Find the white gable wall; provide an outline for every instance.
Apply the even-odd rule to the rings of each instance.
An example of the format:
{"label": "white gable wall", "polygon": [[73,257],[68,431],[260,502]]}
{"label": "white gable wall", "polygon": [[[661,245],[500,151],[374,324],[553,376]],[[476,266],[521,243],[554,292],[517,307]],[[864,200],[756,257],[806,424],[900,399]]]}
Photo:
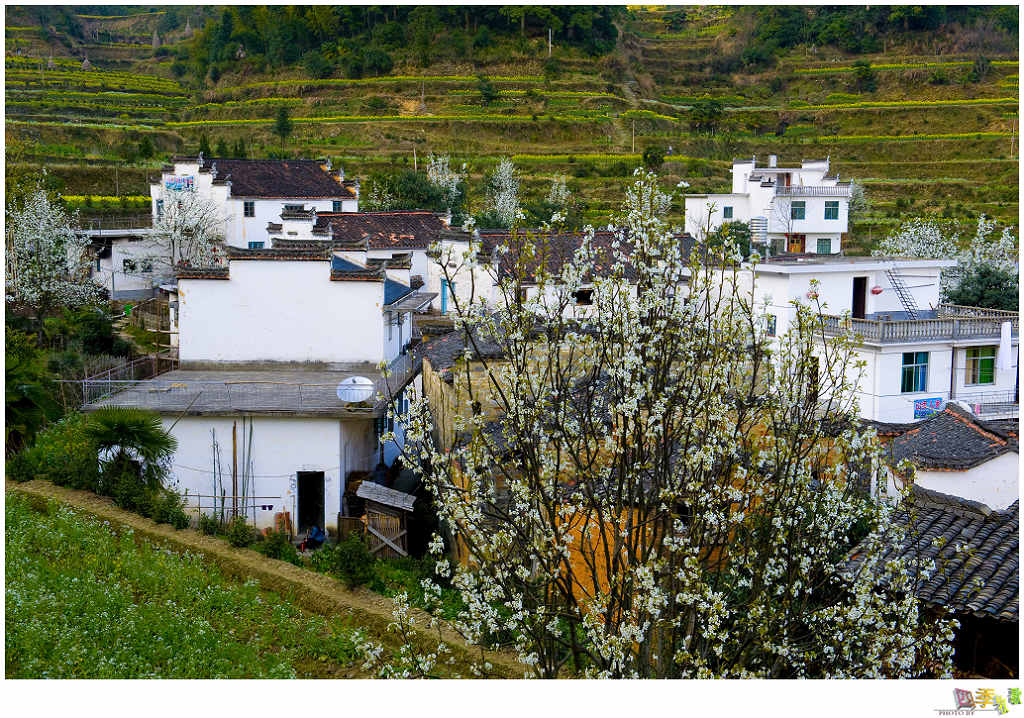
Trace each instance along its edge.
{"label": "white gable wall", "polygon": [[398,352],[385,353],[384,324],[382,317],[383,283],[374,281],[331,281],[329,263],[325,261],[235,260],[230,263],[230,279],[179,279],[179,354],[181,361],[273,361],[346,363],[391,361]]}

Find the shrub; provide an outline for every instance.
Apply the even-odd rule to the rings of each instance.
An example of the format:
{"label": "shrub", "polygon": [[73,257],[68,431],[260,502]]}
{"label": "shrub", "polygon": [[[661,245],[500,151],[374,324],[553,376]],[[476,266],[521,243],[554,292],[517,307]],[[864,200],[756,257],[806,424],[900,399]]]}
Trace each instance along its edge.
{"label": "shrub", "polygon": [[373,569],[375,560],[362,537],[357,534],[353,533],[337,544],[331,552],[331,572],[339,576],[349,588],[354,588],[365,584],[373,578],[374,573]]}
{"label": "shrub", "polygon": [[268,557],[288,562],[298,566],[303,565],[296,549],[292,544],[287,533],[279,531],[270,531],[265,534],[264,539],[255,546],[256,550]]}
{"label": "shrub", "polygon": [[248,547],[253,543],[255,538],[253,529],[249,525],[244,517],[236,516],[226,525],[225,534],[227,539],[231,546],[238,548]]}
{"label": "shrub", "polygon": [[198,519],[198,529],[203,535],[213,536],[218,534],[222,528],[219,520],[207,513],[200,513]]}
{"label": "shrub", "polygon": [[184,497],[180,495],[174,490],[164,487],[152,493],[149,498],[151,509],[151,518],[158,523],[167,523],[178,529],[184,529],[190,525],[191,521],[184,508]]}
{"label": "shrub", "polygon": [[67,488],[97,490],[99,476],[97,450],[93,441],[87,437],[84,430],[88,418],[76,412],[49,426],[38,434],[34,444],[20,453],[8,466],[8,474],[13,480],[20,481],[43,479]]}
{"label": "shrub", "polygon": [[665,154],[665,149],[657,145],[652,145],[645,148],[643,152],[643,162],[646,167],[655,170],[659,169],[664,162]]}

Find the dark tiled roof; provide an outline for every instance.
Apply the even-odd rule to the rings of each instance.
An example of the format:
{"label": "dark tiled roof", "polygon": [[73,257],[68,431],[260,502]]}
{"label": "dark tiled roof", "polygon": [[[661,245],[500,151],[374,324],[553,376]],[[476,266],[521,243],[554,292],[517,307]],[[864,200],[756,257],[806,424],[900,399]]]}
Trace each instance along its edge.
{"label": "dark tiled roof", "polygon": [[331,258],[331,281],[385,281],[385,276],[383,265],[368,266],[364,267],[334,254]]}
{"label": "dark tiled roof", "polygon": [[176,278],[181,279],[229,279],[229,267],[189,267],[178,265],[176,268]]}
{"label": "dark tiled roof", "polygon": [[[454,366],[457,360],[464,355],[467,343],[465,331],[458,330],[450,333],[445,336],[433,339],[423,345],[423,354],[425,359],[429,361],[432,369],[437,372],[445,374],[447,370]],[[492,339],[476,335],[475,340],[476,350],[473,354],[474,358],[493,359],[499,359],[503,357],[502,347]],[[450,373],[443,377],[450,382]]]}
{"label": "dark tiled roof", "polygon": [[265,160],[204,158],[201,170],[210,171],[217,170],[213,181],[224,182],[230,179],[232,196],[239,197],[330,199],[349,199],[357,197],[354,191],[347,183],[340,182],[337,172],[327,172],[318,160]]}
{"label": "dark tiled roof", "polygon": [[323,231],[329,230],[335,242],[347,245],[365,244],[370,249],[425,249],[438,239],[440,233],[447,228],[443,221],[435,213],[427,211],[396,211],[392,212],[329,213],[318,213],[315,229]]}
{"label": "dark tiled roof", "polygon": [[[936,571],[928,578],[919,578],[914,592],[924,603],[945,607],[957,613],[966,613],[1017,623],[1019,611],[1019,500],[1003,511],[993,511],[982,505],[915,486],[910,500],[894,514],[894,522],[908,531],[903,546],[886,554],[884,561],[901,556],[910,562],[912,571],[916,561],[935,561]],[[848,568],[856,570],[863,561],[863,556],[855,552]]]}
{"label": "dark tiled roof", "polygon": [[[519,251],[528,244],[537,255],[528,266],[528,274],[523,280],[534,281],[536,269],[544,265],[550,273],[559,273],[564,265],[572,260],[582,241],[581,233],[553,233],[536,230],[519,230],[514,238],[508,230],[485,230],[478,230],[481,243],[480,258],[491,262],[496,256],[495,250],[499,245],[507,247],[509,251],[497,257],[499,274],[508,274]],[[594,233],[595,265],[598,275],[604,276],[611,272],[616,265],[614,244],[618,239],[616,231],[601,230]],[[687,234],[678,235],[680,251],[685,262],[697,243]],[[622,268],[627,281],[635,281],[637,275],[634,266],[627,262]],[[463,232],[447,232],[444,238],[466,241],[467,235]],[[633,250],[627,238],[621,245],[622,252],[628,256]]]}
{"label": "dark tiled roof", "polygon": [[1003,428],[976,418],[969,412],[954,404],[947,404],[944,410],[918,422],[907,424],[891,424],[872,422],[881,437],[889,439],[887,449],[893,464],[908,459],[920,468],[938,470],[966,470],[980,465],[1003,454],[1018,451],[1018,442]]}
{"label": "dark tiled roof", "polygon": [[331,257],[330,252],[325,249],[286,248],[278,247],[254,249],[241,248],[230,246],[228,250],[228,257],[232,260],[267,260],[290,261],[328,261]]}

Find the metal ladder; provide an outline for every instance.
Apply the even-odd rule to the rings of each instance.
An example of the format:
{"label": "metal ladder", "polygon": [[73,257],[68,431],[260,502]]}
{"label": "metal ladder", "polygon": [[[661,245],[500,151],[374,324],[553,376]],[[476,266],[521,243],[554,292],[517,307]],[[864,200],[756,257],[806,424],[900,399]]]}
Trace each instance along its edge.
{"label": "metal ladder", "polygon": [[915,320],[919,318],[918,313],[919,309],[913,296],[907,287],[899,270],[895,264],[893,264],[886,270],[886,274],[909,318]]}

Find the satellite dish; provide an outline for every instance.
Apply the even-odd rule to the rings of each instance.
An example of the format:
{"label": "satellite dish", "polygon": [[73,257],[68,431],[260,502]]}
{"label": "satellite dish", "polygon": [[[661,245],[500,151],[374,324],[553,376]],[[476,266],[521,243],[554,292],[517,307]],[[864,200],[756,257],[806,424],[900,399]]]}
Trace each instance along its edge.
{"label": "satellite dish", "polygon": [[357,403],[366,401],[374,395],[376,388],[374,382],[370,379],[360,376],[352,376],[339,383],[337,387],[337,395],[338,399],[345,403]]}

